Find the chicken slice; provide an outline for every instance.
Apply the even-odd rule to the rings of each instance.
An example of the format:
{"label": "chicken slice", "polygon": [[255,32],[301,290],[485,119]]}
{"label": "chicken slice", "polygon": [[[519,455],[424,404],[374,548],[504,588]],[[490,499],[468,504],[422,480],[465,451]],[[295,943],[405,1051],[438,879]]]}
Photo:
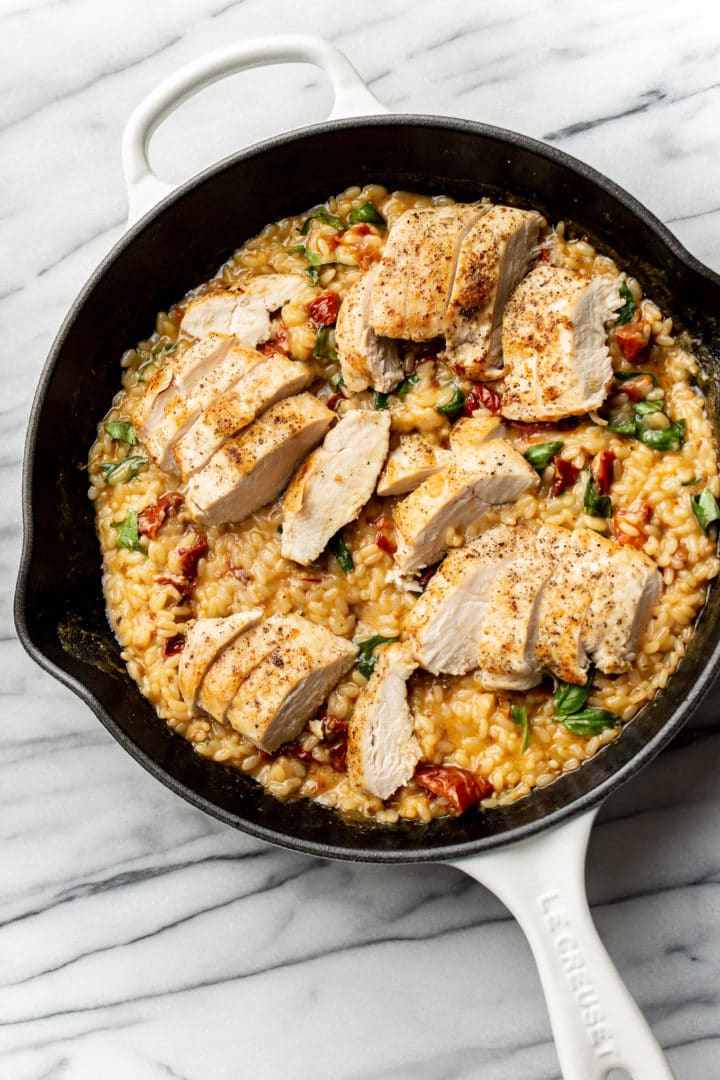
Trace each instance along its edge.
{"label": "chicken slice", "polygon": [[463,240],[447,311],[445,328],[446,346],[444,358],[459,375],[476,380],[487,380],[501,377],[503,371],[502,332],[503,313],[507,299],[526,273],[536,249],[539,230],[546,222],[537,212],[496,205],[491,207],[473,226]]}
{"label": "chicken slice", "polygon": [[188,480],[186,501],[196,519],[211,524],[240,521],[276,498],[304,456],[321,441],[335,418],[335,414],[310,393],[304,393],[278,402],[237,436],[225,442],[204,467]]}
{"label": "chicken slice", "polygon": [[182,697],[191,708],[197,707],[200,688],[207,671],[220,654],[242,634],[258,624],[264,615],[262,607],[249,610],[224,617],[198,619],[187,629],[178,667],[178,683]]}
{"label": "chicken slice", "polygon": [[390,231],[372,288],[370,324],[377,335],[422,342],[444,334],[446,312],[462,242],[465,236],[479,218],[488,212],[488,205],[470,204],[454,204],[407,210],[397,220]]}
{"label": "chicken slice", "polygon": [[448,554],[405,620],[404,625],[414,657],[422,667],[436,675],[442,673],[462,675],[478,667],[478,646],[486,621],[489,600],[497,577],[532,540],[531,530],[521,526],[513,528],[500,524],[482,534],[467,545]]}
{"label": "chicken slice", "polygon": [[354,644],[305,618],[295,615],[287,615],[282,617],[289,634],[268,653],[241,683],[226,713],[226,721],[266,752],[272,752],[285,743],[295,739],[345,673],[354,665],[358,650]]}
{"label": "chicken slice", "polygon": [[375,265],[349,290],[340,307],[337,319],[335,335],[336,348],[343,378],[350,393],[360,392],[370,387],[377,391],[386,393],[394,389],[404,378],[404,370],[396,341],[386,337],[379,337],[370,325],[370,313],[372,288],[378,271]]}
{"label": "chicken slice", "polygon": [[484,445],[492,439],[502,438],[506,435],[505,428],[498,416],[461,417],[454,425],[450,432],[449,441],[450,450],[457,455],[476,455],[483,452]]}
{"label": "chicken slice", "polygon": [[243,282],[237,287],[205,293],[189,301],[180,328],[185,335],[200,338],[211,332],[235,335],[239,342],[253,348],[271,337],[270,314],[291,300],[307,284],[307,280],[298,275],[272,273],[257,276]]}
{"label": "chicken slice", "polygon": [[585,684],[590,661],[583,642],[582,632],[587,612],[598,584],[603,579],[613,554],[614,544],[586,527],[571,531],[555,526],[543,526],[538,534],[542,543],[546,543],[550,559],[555,563],[555,569],[545,584],[539,601],[536,655],[538,664],[563,681],[578,684]]}
{"label": "chicken slice", "polygon": [[638,642],[662,593],[662,578],[655,563],[642,552],[631,548],[620,546],[615,551],[607,568],[601,578],[585,616],[582,632],[582,644],[600,671],[608,674],[617,674],[625,671],[635,659]]}
{"label": "chicken slice", "polygon": [[378,662],[369,682],[357,698],[348,728],[347,772],[352,783],[383,800],[388,798],[400,787],[408,783],[421,756],[421,749],[413,731],[413,717],[407,701],[407,680],[416,668],[408,647],[403,644],[390,644],[378,650]]}
{"label": "chicken slice", "polygon": [[391,450],[378,482],[377,495],[386,496],[405,494],[415,489],[423,481],[447,463],[449,457],[446,451],[429,443],[419,434],[401,435],[397,446]]}
{"label": "chicken slice", "polygon": [[461,530],[478,521],[491,506],[513,502],[523,493],[538,486],[538,474],[511,445],[501,438],[486,442],[477,458],[460,456],[424,481],[396,507],[394,517],[398,547],[395,556],[396,567],[401,575],[408,576],[438,560],[449,546],[448,533],[452,530]]}
{"label": "chicken slice", "polygon": [[173,450],[175,461],[183,480],[202,468],[224,441],[244,428],[275,403],[302,390],[310,380],[310,372],[306,365],[277,356],[265,357],[258,353],[259,360],[232,388],[214,400],[175,443]]}
{"label": "chicken slice", "polygon": [[507,371],[503,393],[503,415],[511,419],[525,421],[552,420],[597,409],[604,401],[613,375],[607,342],[606,321],[620,305],[619,278],[606,276],[591,277],[585,274],[541,263],[518,286],[506,306],[502,332],[503,352]]}

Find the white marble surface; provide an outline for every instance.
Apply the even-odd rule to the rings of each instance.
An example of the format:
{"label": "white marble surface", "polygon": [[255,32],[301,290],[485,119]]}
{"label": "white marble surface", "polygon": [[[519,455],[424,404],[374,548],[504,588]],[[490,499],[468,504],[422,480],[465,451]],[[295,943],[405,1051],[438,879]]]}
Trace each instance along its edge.
{"label": "white marble surface", "polygon": [[[0,233],[3,393],[0,408],[0,565],[2,572],[0,781],[0,1076],[5,1080],[235,1080],[239,1078],[312,1080],[552,1080],[559,1072],[537,976],[519,931],[498,901],[457,871],[438,866],[379,867],[324,863],[264,846],[231,831],[179,801],[125,756],[82,704],[29,662],[14,637],[10,604],[20,545],[19,480],[24,427],[36,379],[63,314],[87,276],[122,231],[126,207],[118,159],[123,121],[142,96],[180,64],[236,38],[287,31],[323,33],[344,49],[381,99],[397,111],[434,112],[488,121],[548,139],[613,176],[655,211],[699,258],[720,271],[720,10],[714,1],[586,4],[529,0],[488,3],[387,0],[381,7],[285,0],[181,0],[155,4],[142,0],[4,0],[0,5]],[[591,844],[588,889],[602,936],[682,1080],[710,1080],[720,1074],[720,852],[718,846],[720,751],[716,695],[678,742],[606,804]],[[153,157],[166,176],[179,179],[253,138],[322,117],[330,96],[323,79],[308,69],[287,68],[236,78],[183,109],[158,135]]]}

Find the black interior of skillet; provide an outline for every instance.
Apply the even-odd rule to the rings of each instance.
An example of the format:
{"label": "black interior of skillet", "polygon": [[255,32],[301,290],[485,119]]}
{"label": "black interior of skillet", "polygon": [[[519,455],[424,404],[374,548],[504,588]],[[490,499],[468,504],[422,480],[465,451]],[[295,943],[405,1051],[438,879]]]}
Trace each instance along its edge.
{"label": "black interior of skillet", "polygon": [[257,836],[311,852],[355,859],[430,859],[467,853],[523,836],[595,802],[643,764],[676,731],[700,697],[718,660],[719,589],[713,589],[684,663],[664,693],[627,726],[616,741],[579,770],[505,809],[419,826],[412,823],[386,828],[355,824],[308,802],[281,805],[240,773],[203,761],[159,720],[126,673],[105,617],[100,578],[100,559],[83,466],[97,425],[118,388],[120,353],[153,330],[155,314],[180,298],[188,289],[207,279],[234,249],[270,221],[303,210],[350,185],[376,181],[387,186],[473,199],[486,195],[538,208],[553,222],[564,218],[631,269],[661,306],[700,340],[713,416],[718,416],[715,372],[720,362],[720,280],[691,260],[647,212],[591,170],[531,140],[470,123],[426,118],[381,118],[324,125],[272,140],[218,165],[187,185],[183,193],[126,236],[98,271],[71,312],[54,347],[31,421],[26,462],[26,548],[16,601],[18,630],[26,646],[40,663],[81,695],[122,745],[162,781],[210,813]]}

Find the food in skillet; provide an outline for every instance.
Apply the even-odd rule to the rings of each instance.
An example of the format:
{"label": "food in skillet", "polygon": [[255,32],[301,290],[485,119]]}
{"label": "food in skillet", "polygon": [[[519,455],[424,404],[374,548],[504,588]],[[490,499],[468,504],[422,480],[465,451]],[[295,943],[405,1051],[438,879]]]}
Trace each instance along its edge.
{"label": "food in skillet", "polygon": [[601,749],[668,680],[682,658],[718,562],[711,526],[719,518],[717,455],[691,349],[672,336],[672,323],[610,259],[529,210],[369,188],[349,190],[306,214],[270,225],[233,255],[215,277],[158,319],[154,334],[122,357],[123,383],[91,449],[89,472],[102,554],[107,610],[130,674],[164,720],[203,756],[247,772],[279,799],[309,797],[347,813],[386,823],[504,805],[576,768]]}

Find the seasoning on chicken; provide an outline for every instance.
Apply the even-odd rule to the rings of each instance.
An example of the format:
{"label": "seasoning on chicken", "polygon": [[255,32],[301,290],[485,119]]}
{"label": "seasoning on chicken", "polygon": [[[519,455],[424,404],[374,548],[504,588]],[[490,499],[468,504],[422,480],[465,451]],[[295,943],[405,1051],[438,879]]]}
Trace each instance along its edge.
{"label": "seasoning on chicken", "polygon": [[237,436],[224,443],[205,466],[191,477],[187,486],[187,504],[197,519],[209,524],[240,521],[278,496],[299,463],[311,449],[321,441],[336,416],[308,392],[278,402]]}
{"label": "seasoning on chicken", "polygon": [[502,438],[506,435],[506,430],[499,417],[489,415],[473,417],[462,417],[453,425],[449,437],[449,448],[455,455],[475,455],[482,454],[486,443],[493,439]]}
{"label": "seasoning on chicken", "polygon": [[377,479],[388,452],[390,423],[390,412],[354,410],[346,414],[328,434],[322,445],[307,458],[291,481],[283,500],[283,528],[281,548],[282,555],[304,565],[313,562],[340,528],[356,518],[373,493]]}
{"label": "seasoning on chicken", "polygon": [[274,615],[238,636],[210,664],[200,685],[197,697],[197,706],[220,722],[224,722],[229,707],[239,687],[256,667],[293,632],[292,624],[288,624],[283,615]]}
{"label": "seasoning on chicken", "polygon": [[336,349],[346,387],[350,393],[360,392],[370,387],[377,391],[386,393],[394,389],[404,378],[404,369],[399,354],[397,342],[387,337],[379,337],[370,325],[371,294],[377,271],[375,265],[357,282],[351,287],[341,305],[337,320],[335,335]]}
{"label": "seasoning on chicken", "polygon": [[358,695],[348,728],[347,770],[351,782],[381,799],[386,799],[410,780],[421,755],[421,749],[413,731],[413,718],[407,700],[407,680],[417,667],[406,644],[389,644],[378,650],[378,661],[367,685]]}
{"label": "seasoning on chicken", "polygon": [[521,282],[506,305],[502,335],[503,351],[507,372],[504,383],[502,413],[507,418],[524,421],[552,420],[598,409],[604,401],[613,376],[608,347],[605,323],[620,304],[618,278],[590,275],[541,263]]}
{"label": "seasoning on chicken", "polygon": [[446,352],[443,357],[458,374],[476,380],[497,379],[503,374],[502,331],[503,313],[507,299],[526,273],[536,249],[539,230],[545,221],[537,212],[496,205],[491,207],[473,226],[463,240],[445,319]]}
{"label": "seasoning on chicken", "polygon": [[185,640],[178,667],[178,683],[182,696],[191,708],[197,707],[200,687],[208,669],[224,650],[236,640],[239,636],[258,624],[263,616],[263,608],[255,608],[250,610],[216,618],[200,618],[190,625],[185,636]]}
{"label": "seasoning on chicken", "polygon": [[182,333],[199,339],[212,332],[234,335],[240,343],[252,348],[270,339],[271,331],[270,314],[294,298],[299,291],[307,284],[307,280],[298,275],[272,273],[258,275],[234,287],[207,292],[191,299],[187,306],[181,324]]}
{"label": "seasoning on chicken", "polygon": [[432,445],[420,435],[414,433],[400,436],[397,446],[390,451],[385,465],[378,481],[377,494],[381,496],[387,496],[404,494],[413,490],[428,477],[439,470],[448,459],[448,453],[441,448]]}
{"label": "seasoning on chicken", "polygon": [[601,672],[608,674],[624,673],[635,660],[638,643],[662,591],[662,578],[655,563],[640,550],[619,546],[614,549],[611,560],[600,580],[586,613],[582,629],[582,644]]}

